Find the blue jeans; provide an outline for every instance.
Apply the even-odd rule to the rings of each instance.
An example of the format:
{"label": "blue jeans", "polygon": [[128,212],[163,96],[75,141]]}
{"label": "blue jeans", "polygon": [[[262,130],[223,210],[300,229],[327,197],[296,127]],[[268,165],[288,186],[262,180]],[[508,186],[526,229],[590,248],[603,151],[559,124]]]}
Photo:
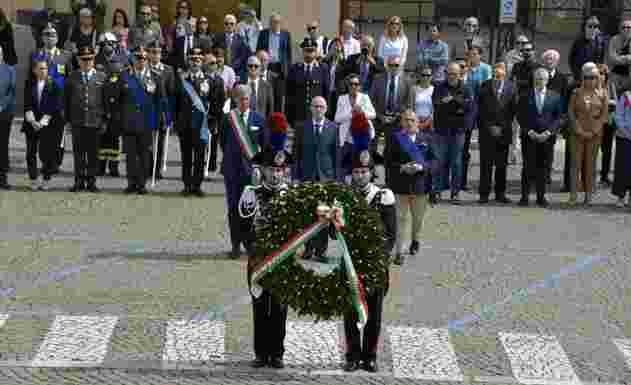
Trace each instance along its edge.
{"label": "blue jeans", "polygon": [[437,171],[432,179],[432,192],[437,193],[450,189],[451,193],[455,194],[459,192],[461,188],[463,168],[463,153],[465,138],[464,133],[453,136],[446,136],[436,135],[433,145],[437,163]]}

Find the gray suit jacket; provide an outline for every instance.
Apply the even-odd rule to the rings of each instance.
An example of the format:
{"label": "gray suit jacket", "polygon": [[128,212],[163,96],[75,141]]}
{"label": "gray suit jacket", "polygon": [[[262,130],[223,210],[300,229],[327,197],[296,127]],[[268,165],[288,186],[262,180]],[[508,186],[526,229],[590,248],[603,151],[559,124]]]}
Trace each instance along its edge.
{"label": "gray suit jacket", "polygon": [[[373,81],[369,95],[377,114],[377,120],[381,123],[383,123],[386,112],[386,97],[388,73],[377,75]],[[403,73],[399,74],[398,98],[394,113],[400,113],[408,107],[409,103],[409,97],[413,83],[409,76]]]}
{"label": "gray suit jacket", "polygon": [[[274,98],[273,86],[272,86],[271,82],[258,78],[258,86],[256,98],[256,111],[260,113],[266,119],[270,113],[273,112]],[[241,84],[249,85],[249,79],[244,79]],[[238,105],[238,101],[233,97],[233,105]]]}
{"label": "gray suit jacket", "polygon": [[325,119],[321,134],[316,137],[312,119],[309,119],[304,122],[304,126],[301,130],[296,130],[296,142],[294,146],[294,151],[296,162],[296,166],[293,178],[302,181],[319,181],[324,182],[335,181],[337,177],[337,173],[339,152],[338,141],[338,126],[333,122]]}

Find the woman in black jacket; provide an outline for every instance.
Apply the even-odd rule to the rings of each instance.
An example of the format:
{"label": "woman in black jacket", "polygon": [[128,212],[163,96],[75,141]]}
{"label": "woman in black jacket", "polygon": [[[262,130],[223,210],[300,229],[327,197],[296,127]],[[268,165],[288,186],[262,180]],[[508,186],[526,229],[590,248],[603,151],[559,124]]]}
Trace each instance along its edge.
{"label": "woman in black jacket", "polygon": [[4,62],[10,66],[15,66],[18,62],[16,53],[15,48],[14,39],[13,28],[6,15],[3,9],[0,7],[0,45],[2,49],[4,57]]}
{"label": "woman in black jacket", "polygon": [[[409,248],[410,255],[415,255],[420,248],[419,240],[428,200],[427,196],[431,189],[430,172],[433,166],[433,155],[430,147],[432,133],[430,129],[419,130],[418,120],[414,111],[408,108],[401,116],[402,122],[402,129],[393,135],[392,148],[386,160],[386,167],[389,171],[390,178],[388,187],[393,191],[396,196],[397,228],[395,264],[403,264],[404,242],[409,238],[411,242]],[[410,215],[412,222],[411,230],[409,226],[409,219]]]}

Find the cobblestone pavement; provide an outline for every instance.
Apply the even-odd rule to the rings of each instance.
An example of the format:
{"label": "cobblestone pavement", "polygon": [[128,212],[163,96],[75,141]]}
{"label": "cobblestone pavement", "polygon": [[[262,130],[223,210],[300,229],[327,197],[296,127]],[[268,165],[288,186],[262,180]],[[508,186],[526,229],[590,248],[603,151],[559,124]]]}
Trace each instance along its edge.
{"label": "cobblestone pavement", "polygon": [[[62,174],[54,178],[51,192],[26,191],[24,138],[15,126],[11,139],[12,182],[17,189],[0,193],[0,384],[159,384],[244,383],[367,384],[476,382],[506,384],[626,383],[631,381],[631,289],[629,285],[631,248],[631,212],[614,208],[610,192],[601,189],[592,208],[563,209],[559,203],[567,198],[558,192],[560,173],[555,171],[549,209],[496,205],[478,206],[476,194],[464,193],[462,205],[440,204],[427,212],[421,252],[402,267],[392,267],[390,291],[385,303],[383,336],[379,354],[380,375],[346,375],[338,370],[344,348],[339,320],[317,323],[289,314],[285,371],[251,371],[246,364],[252,357],[251,307],[245,286],[245,256],[236,262],[222,256],[227,249],[223,184],[217,176],[204,184],[208,198],[180,198],[178,145],[172,140],[167,179],[159,182],[155,193],[144,197],[123,195],[123,178],[100,178],[101,194],[72,194],[65,191],[72,185],[71,155],[67,153]],[[510,167],[510,197],[517,200],[519,166]],[[556,166],[563,163],[559,146]],[[474,163],[472,177],[477,179],[478,169]]]}

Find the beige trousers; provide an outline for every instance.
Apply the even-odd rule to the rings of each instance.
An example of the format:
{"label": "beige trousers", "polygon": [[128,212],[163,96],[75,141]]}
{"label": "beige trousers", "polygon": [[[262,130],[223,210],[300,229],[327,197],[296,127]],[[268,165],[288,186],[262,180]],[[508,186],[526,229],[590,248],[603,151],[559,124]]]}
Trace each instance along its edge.
{"label": "beige trousers", "polygon": [[[421,194],[396,194],[397,225],[396,248],[396,254],[403,254],[404,250],[404,244],[409,244],[410,241],[418,241],[422,230],[424,217],[426,211],[428,199],[426,193]],[[411,230],[410,228],[411,221]]]}

